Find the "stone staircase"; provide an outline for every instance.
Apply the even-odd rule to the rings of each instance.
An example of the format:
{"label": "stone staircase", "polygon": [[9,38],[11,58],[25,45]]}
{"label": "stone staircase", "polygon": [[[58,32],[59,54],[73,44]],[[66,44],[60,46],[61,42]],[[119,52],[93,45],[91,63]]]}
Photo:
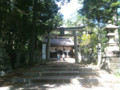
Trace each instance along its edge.
{"label": "stone staircase", "polygon": [[93,87],[97,88],[105,83],[115,83],[115,81],[113,81],[113,77],[106,72],[97,68],[98,67],[86,67],[82,65],[73,64],[65,62],[52,62],[51,64],[47,65],[39,66],[39,65],[33,68],[28,72],[23,73],[21,77],[16,77],[11,79],[12,82],[17,83],[25,83],[27,84],[23,86],[18,88],[17,86],[17,90],[30,90],[28,89],[37,90],[82,90],[88,90],[88,89]]}

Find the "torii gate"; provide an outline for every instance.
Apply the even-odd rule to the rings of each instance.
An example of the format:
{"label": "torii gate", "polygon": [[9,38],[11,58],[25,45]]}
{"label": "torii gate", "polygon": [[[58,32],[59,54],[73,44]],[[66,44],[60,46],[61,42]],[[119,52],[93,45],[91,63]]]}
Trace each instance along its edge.
{"label": "torii gate", "polygon": [[[82,26],[80,27],[62,27],[53,29],[52,31],[60,31],[60,34],[53,34],[49,33],[48,36],[48,41],[47,45],[48,43],[47,48],[47,60],[51,59],[50,58],[50,40],[51,36],[74,36],[74,41],[75,55],[75,63],[79,63],[78,56],[78,51],[77,40],[77,36],[81,34],[77,34],[76,31],[81,30],[82,32],[82,29],[86,26]],[[70,34],[65,34],[65,31],[72,31],[72,33]]]}

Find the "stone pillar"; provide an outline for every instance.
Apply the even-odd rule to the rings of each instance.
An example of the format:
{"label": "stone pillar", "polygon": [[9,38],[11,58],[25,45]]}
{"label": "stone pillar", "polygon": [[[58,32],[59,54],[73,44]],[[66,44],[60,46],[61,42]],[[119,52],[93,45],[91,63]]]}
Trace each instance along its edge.
{"label": "stone pillar", "polygon": [[72,31],[74,32],[74,42],[75,54],[75,63],[79,63],[78,58],[78,50],[77,43],[77,39],[76,30]]}
{"label": "stone pillar", "polygon": [[46,44],[42,44],[42,60],[44,60],[45,62],[46,58]]}
{"label": "stone pillar", "polygon": [[48,40],[47,47],[47,60],[50,60],[50,44],[51,40],[50,42],[51,38],[51,34],[49,32],[48,36]]}
{"label": "stone pillar", "polygon": [[114,71],[114,69],[116,69],[119,67],[120,63],[120,55],[118,54],[120,54],[119,50],[119,46],[118,41],[119,41],[118,34],[118,26],[112,25],[110,21],[109,22],[105,29],[103,29],[107,31],[108,43],[107,42],[108,46],[105,48],[104,52],[105,50],[105,57],[103,58],[105,58],[104,63],[106,63],[105,61],[107,61],[107,66],[108,65],[107,67],[109,67],[109,69]]}

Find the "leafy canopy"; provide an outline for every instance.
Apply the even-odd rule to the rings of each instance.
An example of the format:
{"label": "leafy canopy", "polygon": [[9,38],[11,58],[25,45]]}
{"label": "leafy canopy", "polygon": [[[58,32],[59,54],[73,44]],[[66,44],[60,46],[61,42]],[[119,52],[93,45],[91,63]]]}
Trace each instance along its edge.
{"label": "leafy canopy", "polygon": [[82,15],[87,17],[89,19],[93,19],[91,20],[96,21],[100,23],[106,23],[107,21],[112,19],[114,12],[116,8],[115,9],[114,4],[118,1],[114,0],[84,0],[83,3],[83,8],[79,10],[79,13],[82,14]]}

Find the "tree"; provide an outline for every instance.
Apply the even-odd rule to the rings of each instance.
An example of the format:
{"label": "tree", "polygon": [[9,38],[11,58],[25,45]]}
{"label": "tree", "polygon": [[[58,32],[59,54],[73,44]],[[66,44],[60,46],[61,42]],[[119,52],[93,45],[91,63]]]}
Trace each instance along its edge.
{"label": "tree", "polygon": [[86,17],[86,18],[90,19],[96,23],[98,27],[98,42],[99,40],[98,49],[99,49],[98,54],[98,65],[100,64],[101,60],[101,30],[100,30],[103,25],[105,25],[102,23],[106,23],[108,20],[112,20],[112,18],[114,14],[114,12],[116,8],[111,6],[113,5],[111,4],[116,3],[116,0],[84,0],[83,3],[83,7],[80,11],[79,9],[79,13]]}
{"label": "tree", "polygon": [[27,54],[29,50],[31,51],[30,56],[30,64],[34,63],[34,58],[35,50],[37,46],[38,41],[39,42],[41,43],[43,41],[39,41],[38,37],[43,35],[44,34],[49,32],[54,28],[60,25],[61,23],[61,15],[59,14],[58,13],[59,8],[57,4],[57,2],[61,2],[62,3],[69,0],[31,0],[1,0],[0,3],[0,36],[3,40],[2,41],[3,47],[4,45],[7,51],[7,52],[11,58],[11,64],[13,69],[15,68],[17,60],[16,57],[18,56],[17,53],[19,52],[22,54],[19,56],[21,63],[25,62],[25,58],[23,61],[22,57],[26,58],[26,52]]}
{"label": "tree", "polygon": [[117,0],[84,0],[83,3],[83,7],[80,11],[82,15],[86,16],[88,19],[93,19],[91,20],[96,21],[100,23],[105,23],[109,20],[111,20],[114,14],[115,8],[113,5],[114,2],[115,4]]}

